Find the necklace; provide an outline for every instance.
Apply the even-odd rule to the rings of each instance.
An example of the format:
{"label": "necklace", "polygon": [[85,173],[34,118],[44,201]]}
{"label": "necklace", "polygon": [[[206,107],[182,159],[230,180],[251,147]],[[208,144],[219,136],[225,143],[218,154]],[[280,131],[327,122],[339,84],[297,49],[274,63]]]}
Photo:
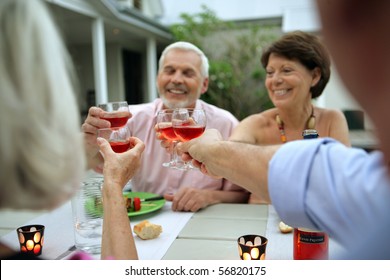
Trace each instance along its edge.
{"label": "necklace", "polygon": [[[287,142],[287,138],[285,134],[284,125],[283,121],[282,120],[279,115],[278,113],[276,116],[276,120],[280,133],[280,138],[283,144]],[[312,106],[312,111],[306,123],[306,129],[313,129],[315,128],[315,124],[316,122],[314,113],[314,109]]]}

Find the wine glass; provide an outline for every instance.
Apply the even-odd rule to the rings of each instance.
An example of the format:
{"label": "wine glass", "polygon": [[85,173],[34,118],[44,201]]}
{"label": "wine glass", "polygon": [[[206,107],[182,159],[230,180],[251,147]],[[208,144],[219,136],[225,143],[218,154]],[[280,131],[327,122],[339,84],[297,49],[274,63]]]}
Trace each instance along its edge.
{"label": "wine glass", "polygon": [[[175,133],[178,137],[180,141],[185,142],[198,137],[202,135],[205,130],[207,122],[206,114],[204,110],[202,109],[183,108],[179,108],[174,110],[172,117],[172,123],[173,129]],[[186,162],[182,168],[176,168],[178,169],[185,170],[192,169],[196,169],[190,162]]]}
{"label": "wine glass", "polygon": [[173,109],[166,109],[159,111],[157,114],[157,132],[161,133],[165,138],[171,141],[173,146],[172,148],[170,160],[169,162],[164,162],[161,166],[167,167],[174,168],[180,165],[180,162],[176,154],[176,145],[178,142],[178,137],[173,130],[172,123],[172,121]]}
{"label": "wine glass", "polygon": [[98,131],[97,136],[106,139],[109,143],[113,151],[117,153],[122,153],[126,151],[130,148],[130,138],[131,136],[129,128],[126,126],[122,126],[124,127],[116,128],[106,128],[98,129]]}
{"label": "wine glass", "polygon": [[105,120],[110,121],[111,125],[111,128],[118,128],[124,126],[127,122],[130,116],[130,112],[129,110],[128,103],[125,101],[121,101],[117,102],[112,102],[101,104],[97,106],[107,112],[101,118]]}

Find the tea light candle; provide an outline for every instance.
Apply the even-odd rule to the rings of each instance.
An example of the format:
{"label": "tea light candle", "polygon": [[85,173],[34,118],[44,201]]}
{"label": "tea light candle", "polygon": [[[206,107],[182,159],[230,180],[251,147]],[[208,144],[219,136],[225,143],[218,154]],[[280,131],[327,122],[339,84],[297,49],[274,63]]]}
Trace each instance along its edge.
{"label": "tea light candle", "polygon": [[258,235],[246,235],[238,238],[238,247],[240,258],[243,260],[261,260],[265,259],[265,255],[266,247],[268,241],[265,237]]}
{"label": "tea light candle", "polygon": [[45,227],[42,225],[27,225],[18,228],[17,231],[20,247],[21,252],[24,253],[37,256],[41,255],[42,251],[43,244],[44,238],[44,231]]}

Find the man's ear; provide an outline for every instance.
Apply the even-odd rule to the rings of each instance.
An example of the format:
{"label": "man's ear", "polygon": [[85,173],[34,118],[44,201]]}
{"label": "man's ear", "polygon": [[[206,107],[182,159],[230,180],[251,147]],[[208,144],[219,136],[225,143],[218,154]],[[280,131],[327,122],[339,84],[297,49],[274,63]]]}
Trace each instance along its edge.
{"label": "man's ear", "polygon": [[202,85],[201,94],[203,94],[207,91],[209,82],[209,79],[207,78],[205,78]]}

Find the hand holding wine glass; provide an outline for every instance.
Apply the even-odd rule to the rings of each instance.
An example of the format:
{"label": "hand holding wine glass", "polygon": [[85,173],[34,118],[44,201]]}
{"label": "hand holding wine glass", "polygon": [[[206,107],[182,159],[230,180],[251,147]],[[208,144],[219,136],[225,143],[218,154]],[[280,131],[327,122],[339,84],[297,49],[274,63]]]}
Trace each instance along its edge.
{"label": "hand holding wine glass", "polygon": [[191,161],[191,163],[203,173],[215,179],[219,179],[223,178],[219,174],[218,170],[218,165],[208,165],[204,162],[198,160],[204,159],[206,154],[207,156],[210,152],[210,147],[212,150],[213,143],[217,143],[223,141],[223,137],[220,132],[216,129],[207,129],[201,136],[189,141],[177,144],[177,152],[180,154],[184,161]]}
{"label": "hand holding wine glass", "polygon": [[122,101],[118,102],[112,102],[101,104],[97,106],[105,111],[105,113],[101,118],[105,120],[110,121],[111,125],[111,128],[118,128],[124,126],[127,122],[130,116],[130,112],[129,110],[128,103],[125,101]]}
{"label": "hand holding wine glass", "polygon": [[[203,109],[182,108],[178,109],[175,109],[172,116],[172,123],[173,129],[175,133],[182,142],[185,142],[198,137],[202,135],[205,130],[207,122],[206,114]],[[196,168],[190,163],[186,163],[182,169],[185,170]]]}
{"label": "hand holding wine glass", "polygon": [[124,127],[116,128],[106,128],[98,129],[98,131],[97,136],[106,139],[109,143],[113,151],[117,153],[121,153],[127,151],[130,147],[130,139],[131,135],[129,130],[127,126],[122,126]]}
{"label": "hand holding wine glass", "polygon": [[172,125],[172,121],[173,109],[164,109],[166,110],[162,110],[157,113],[157,122],[156,126],[157,130],[162,136],[170,141],[172,141],[173,146],[171,152],[171,158],[169,162],[164,162],[162,165],[165,167],[169,167],[173,168],[177,166],[178,165],[176,153],[176,149],[175,147],[179,139],[178,138],[173,129]]}

